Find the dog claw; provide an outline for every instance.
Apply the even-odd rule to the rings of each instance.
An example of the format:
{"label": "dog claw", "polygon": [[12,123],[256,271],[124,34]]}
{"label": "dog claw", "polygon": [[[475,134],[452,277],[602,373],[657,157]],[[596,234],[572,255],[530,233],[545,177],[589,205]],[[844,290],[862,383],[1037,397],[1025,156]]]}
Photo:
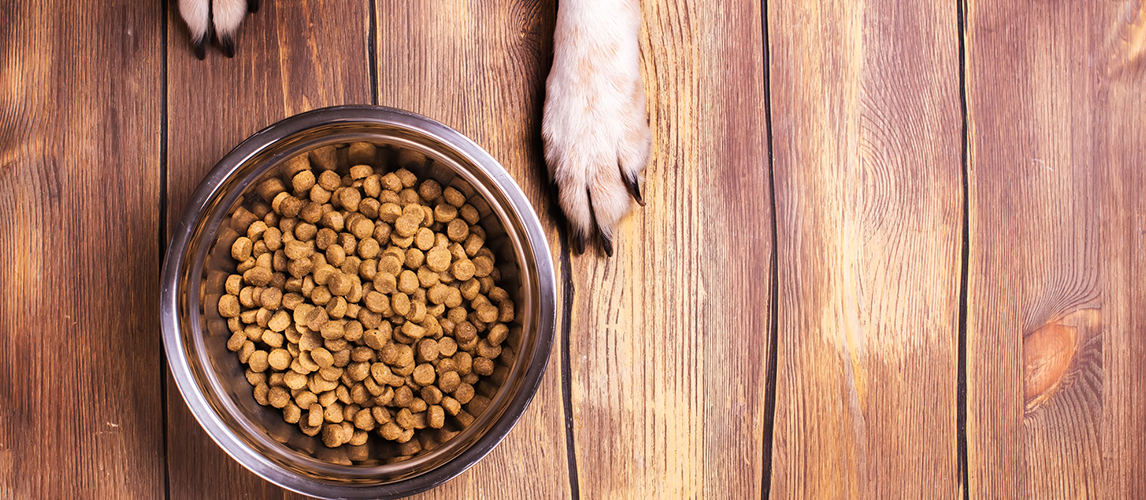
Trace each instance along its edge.
{"label": "dog claw", "polygon": [[613,256],[613,245],[611,236],[601,233],[602,246],[606,256],[611,257]]}
{"label": "dog claw", "polygon": [[197,59],[201,61],[205,59],[206,51],[206,37],[193,44],[193,50],[195,55]]}
{"label": "dog claw", "polygon": [[226,57],[230,58],[234,57],[236,48],[234,39],[229,36],[221,36],[219,39],[220,48]]}
{"label": "dog claw", "polygon": [[622,179],[629,193],[638,204],[643,207],[645,204],[640,189],[638,181],[622,173]]}
{"label": "dog claw", "polygon": [[580,255],[584,253],[585,249],[586,242],[586,238],[585,234],[579,231],[574,231],[572,240],[573,248],[575,255]]}

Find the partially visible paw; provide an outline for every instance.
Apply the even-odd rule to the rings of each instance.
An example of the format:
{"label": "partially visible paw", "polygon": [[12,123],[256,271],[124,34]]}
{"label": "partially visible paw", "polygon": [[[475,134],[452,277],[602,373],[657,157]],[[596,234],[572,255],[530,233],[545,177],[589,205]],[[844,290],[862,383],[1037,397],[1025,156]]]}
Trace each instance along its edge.
{"label": "partially visible paw", "polygon": [[639,68],[639,4],[632,0],[609,4],[612,8],[583,0],[560,2],[554,41],[554,62],[547,81],[542,129],[546,160],[552,180],[557,184],[560,204],[570,224],[572,241],[577,253],[583,252],[587,239],[599,234],[605,254],[612,255],[615,227],[629,210],[633,198],[643,205],[640,187],[650,148],[650,133],[647,120],[644,91]]}
{"label": "partially visible paw", "polygon": [[227,57],[234,57],[237,31],[247,12],[256,12],[259,7],[259,0],[179,0],[178,7],[181,16],[187,24],[196,56],[202,60],[206,53],[205,47],[213,30],[221,49]]}

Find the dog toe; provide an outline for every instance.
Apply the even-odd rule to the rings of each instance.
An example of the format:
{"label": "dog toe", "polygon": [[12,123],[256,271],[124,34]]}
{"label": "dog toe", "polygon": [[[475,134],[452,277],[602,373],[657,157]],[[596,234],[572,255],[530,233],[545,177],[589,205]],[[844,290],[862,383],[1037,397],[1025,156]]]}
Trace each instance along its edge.
{"label": "dog toe", "polygon": [[197,58],[201,60],[205,58],[205,47],[208,39],[207,35],[210,23],[210,0],[179,0],[178,9],[180,14],[187,26],[191,37],[192,47]]}
{"label": "dog toe", "polygon": [[235,53],[237,33],[240,25],[248,10],[248,4],[246,0],[212,0],[212,22],[222,51],[228,57],[233,57]]}

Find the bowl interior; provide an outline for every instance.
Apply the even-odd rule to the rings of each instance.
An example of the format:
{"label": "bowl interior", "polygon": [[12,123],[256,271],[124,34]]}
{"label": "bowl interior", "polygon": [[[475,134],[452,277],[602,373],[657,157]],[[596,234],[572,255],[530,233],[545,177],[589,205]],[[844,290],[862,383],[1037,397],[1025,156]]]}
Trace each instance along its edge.
{"label": "bowl interior", "polygon": [[[183,254],[186,260],[179,286],[181,342],[194,382],[209,407],[195,412],[201,422],[207,417],[223,427],[225,436],[211,436],[239,461],[256,456],[263,466],[322,482],[354,485],[393,483],[435,470],[492,436],[498,441],[520,415],[504,417],[511,400],[529,399],[537,385],[528,383],[526,374],[547,363],[550,339],[537,334],[553,327],[542,322],[546,291],[539,279],[539,258],[548,263],[548,255],[539,255],[522,213],[501,186],[508,178],[500,167],[492,171],[475,166],[476,159],[454,145],[411,128],[383,123],[343,121],[315,126],[276,140],[243,159],[224,175],[206,198]],[[474,386],[479,396],[465,408],[476,418],[468,426],[451,417],[440,431],[422,432],[421,451],[412,456],[404,456],[398,446],[373,436],[367,445],[326,448],[318,437],[305,436],[296,425],[285,423],[280,410],[257,405],[236,354],[225,348],[231,332],[216,310],[226,277],[235,272],[236,263],[228,251],[238,234],[231,218],[240,209],[253,210],[262,200],[254,190],[262,180],[278,175],[287,159],[321,146],[336,144],[342,156],[351,142],[369,142],[379,147],[374,167],[383,173],[404,167],[424,179],[436,179],[443,187],[452,186],[465,194],[480,214],[480,225],[486,232],[486,246],[495,254],[501,275],[500,286],[512,295],[518,310],[493,374]],[[480,446],[491,448],[497,441]]]}

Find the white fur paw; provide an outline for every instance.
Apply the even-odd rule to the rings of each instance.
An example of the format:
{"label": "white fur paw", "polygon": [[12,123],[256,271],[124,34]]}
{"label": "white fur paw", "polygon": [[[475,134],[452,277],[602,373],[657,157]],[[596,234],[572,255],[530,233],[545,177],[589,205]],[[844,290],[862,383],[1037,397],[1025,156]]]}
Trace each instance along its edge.
{"label": "white fur paw", "polygon": [[213,31],[221,49],[227,57],[234,57],[238,28],[248,12],[256,12],[259,7],[259,0],[178,0],[179,13],[188,27],[196,56],[200,59],[205,58],[205,47],[210,38],[211,31]]}
{"label": "white fur paw", "polygon": [[650,136],[645,105],[645,96],[639,68],[639,44],[640,14],[638,1],[569,0],[560,2],[554,40],[554,61],[546,86],[546,96],[542,128],[546,160],[552,180],[557,184],[560,204],[569,222],[575,250],[583,253],[586,239],[598,234],[606,254],[612,255],[615,226],[629,210],[633,199],[644,204],[640,193],[641,173],[649,156]]}

